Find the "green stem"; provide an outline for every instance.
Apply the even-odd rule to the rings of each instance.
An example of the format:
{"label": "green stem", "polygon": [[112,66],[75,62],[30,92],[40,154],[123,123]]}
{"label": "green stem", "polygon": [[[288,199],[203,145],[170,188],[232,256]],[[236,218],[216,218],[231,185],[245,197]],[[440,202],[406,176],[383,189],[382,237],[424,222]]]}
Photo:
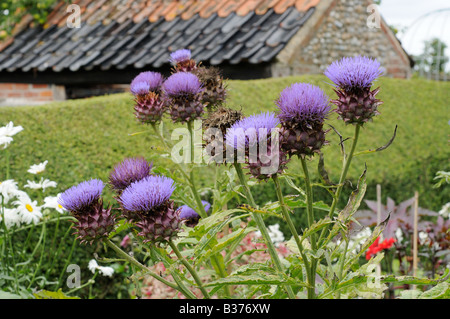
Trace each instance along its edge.
{"label": "green stem", "polygon": [[[71,248],[65,264],[60,274],[58,281],[57,290],[62,284],[62,280],[68,266],[72,258],[73,253],[75,249],[77,239],[74,236]],[[70,226],[69,229],[71,228]]]}
{"label": "green stem", "polygon": [[[203,204],[197,190],[195,182],[195,178],[194,173],[192,168],[190,172],[189,180],[190,182],[192,192],[197,205],[197,213],[203,218],[207,217]],[[195,145],[193,127],[193,121],[188,121],[187,124],[190,136],[190,161],[193,165],[195,157],[194,159],[194,157]]]}
{"label": "green stem", "polygon": [[[305,177],[306,196],[307,202],[307,212],[308,226],[311,227],[314,222],[313,199],[313,195],[312,190],[309,173],[307,166],[306,159],[301,157],[300,158]],[[311,234],[311,245],[313,250],[317,250],[316,242],[316,238],[315,234]]]}
{"label": "green stem", "polygon": [[118,255],[132,264],[150,275],[154,278],[160,281],[166,285],[181,292],[182,292],[177,285],[174,284],[168,281],[155,273],[150,269],[125,252],[116,245],[109,239],[106,239],[105,241],[107,245],[115,251]]}
{"label": "green stem", "polygon": [[[278,272],[284,272],[282,265],[272,241],[270,237],[263,219],[258,213],[252,213],[253,219],[254,219],[261,234],[264,239],[266,244],[273,263]],[[234,164],[238,177],[243,188],[244,188],[245,194],[250,205],[256,208],[257,206],[252,194],[246,182],[244,174],[240,163],[235,162]],[[286,290],[288,295],[290,299],[295,299],[295,294],[290,286],[286,286]]]}
{"label": "green stem", "polygon": [[[338,203],[341,192],[349,169],[358,140],[360,131],[360,126],[358,123],[355,127],[355,131],[351,148],[350,153],[344,157],[343,165],[343,169],[340,176],[339,183],[334,196],[331,206],[330,205],[329,217],[332,218],[335,210]],[[319,244],[328,229],[328,226],[323,228],[323,229],[319,238]]]}
{"label": "green stem", "polygon": [[[151,123],[151,125],[154,131],[164,146],[167,151],[170,151],[170,147],[167,143],[164,137],[162,136],[155,123]],[[182,167],[181,167],[179,163],[175,162],[173,162],[176,166],[179,171],[183,176],[186,180],[189,180],[189,176],[185,173],[185,169]]]}
{"label": "green stem", "polygon": [[311,271],[312,270],[306,257],[304,253],[302,244],[299,237],[298,233],[287,209],[281,189],[281,186],[279,181],[277,175],[273,175],[272,178],[274,182],[278,199],[279,200],[283,216],[289,228],[291,233],[293,236],[298,248],[304,262],[307,275],[308,282],[310,286],[307,290],[308,290],[308,298],[313,300],[315,293],[315,272],[313,275]]}
{"label": "green stem", "polygon": [[210,299],[209,293],[206,290],[203,286],[203,285],[197,273],[192,267],[189,263],[181,254],[176,245],[177,244],[174,244],[172,240],[168,240],[170,241],[168,242],[172,249],[174,251],[178,258],[183,264],[192,276],[197,284],[203,295],[206,299]]}

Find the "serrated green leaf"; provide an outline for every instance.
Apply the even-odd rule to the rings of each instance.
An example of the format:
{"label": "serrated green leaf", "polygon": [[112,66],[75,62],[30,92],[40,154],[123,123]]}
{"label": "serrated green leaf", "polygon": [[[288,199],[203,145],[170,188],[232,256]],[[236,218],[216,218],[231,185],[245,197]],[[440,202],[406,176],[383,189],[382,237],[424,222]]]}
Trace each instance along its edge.
{"label": "serrated green leaf", "polygon": [[62,292],[62,291],[61,287],[58,291],[55,292],[46,290],[42,290],[33,294],[36,299],[81,299],[78,297],[74,297],[68,296]]}

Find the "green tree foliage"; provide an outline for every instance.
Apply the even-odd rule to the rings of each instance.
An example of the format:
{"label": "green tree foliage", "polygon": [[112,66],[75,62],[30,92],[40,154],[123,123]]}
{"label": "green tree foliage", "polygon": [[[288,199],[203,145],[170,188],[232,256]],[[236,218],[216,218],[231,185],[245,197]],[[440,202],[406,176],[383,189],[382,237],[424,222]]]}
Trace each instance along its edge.
{"label": "green tree foliage", "polygon": [[437,72],[441,73],[445,71],[445,67],[449,60],[449,57],[445,55],[445,51],[448,45],[442,41],[438,38],[434,38],[425,42],[425,47],[423,53],[415,58],[417,63],[417,67],[418,71],[422,74],[423,72],[428,73],[433,73]]}
{"label": "green tree foliage", "polygon": [[15,26],[25,15],[30,14],[35,22],[39,24],[44,24],[46,20],[48,14],[51,10],[52,6],[58,1],[56,0],[38,0],[40,1],[32,0],[2,0],[0,3],[0,40],[10,35]]}

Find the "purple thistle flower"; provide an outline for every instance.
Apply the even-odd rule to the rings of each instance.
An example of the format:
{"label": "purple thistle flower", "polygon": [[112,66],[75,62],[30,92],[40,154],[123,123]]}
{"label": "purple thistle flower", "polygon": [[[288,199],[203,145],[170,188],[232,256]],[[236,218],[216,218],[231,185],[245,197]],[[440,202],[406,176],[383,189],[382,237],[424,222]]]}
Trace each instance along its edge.
{"label": "purple thistle flower", "polygon": [[[184,206],[179,207],[179,217],[180,219],[185,221],[185,225],[189,227],[195,227],[198,223],[200,216],[194,209],[186,205],[182,205]],[[211,206],[209,202],[202,200],[202,202],[205,212],[208,212]]]}
{"label": "purple thistle flower", "polygon": [[82,182],[77,185],[71,187],[61,194],[58,200],[58,204],[59,204],[67,210],[74,213],[80,213],[86,211],[90,207],[96,204],[99,200],[104,187],[104,183],[98,179],[94,179]]}
{"label": "purple thistle flower", "polygon": [[[187,219],[198,218],[199,216],[197,212],[192,208],[187,205],[183,205],[179,207],[180,213],[180,218],[183,219]],[[205,212],[208,212],[211,206],[211,205],[209,202],[202,200],[202,202]]]}
{"label": "purple thistle flower", "polygon": [[110,184],[114,190],[121,192],[132,183],[147,177],[150,173],[153,164],[148,162],[142,157],[138,157],[136,158],[126,158],[120,163],[115,166],[110,175],[109,180]]}
{"label": "purple thistle flower", "polygon": [[178,72],[173,74],[164,82],[163,87],[164,91],[170,96],[174,96],[195,95],[199,93],[203,90],[201,82],[197,76],[191,73],[187,72]]}
{"label": "purple thistle flower", "polygon": [[144,95],[152,91],[159,91],[163,83],[164,79],[162,74],[157,72],[149,71],[145,71],[147,72],[142,72],[135,77],[132,81],[130,85],[130,89],[133,95],[137,96],[138,95]]}
{"label": "purple thistle flower", "polygon": [[228,128],[225,136],[226,144],[231,147],[237,150],[243,149],[247,146],[252,145],[264,139],[267,139],[270,134],[272,129],[276,128],[276,126],[280,124],[279,119],[271,112],[262,112],[262,113],[244,118],[235,123],[229,128]]}
{"label": "purple thistle flower", "polygon": [[355,57],[345,57],[338,61],[333,62],[325,71],[324,73],[337,87],[346,91],[358,90],[371,87],[373,81],[382,75],[383,71],[380,67],[380,63],[376,59],[372,59],[364,56],[359,56]]}
{"label": "purple thistle flower", "polygon": [[317,86],[306,83],[295,83],[290,86],[286,87],[281,93],[276,103],[280,110],[278,117],[283,122],[294,122],[309,125],[313,123],[322,123],[330,112],[331,109],[328,98],[324,91]]}
{"label": "purple thistle flower", "polygon": [[119,200],[125,210],[131,212],[149,212],[168,201],[170,198],[175,188],[174,181],[167,177],[155,175],[150,175],[138,181],[131,183],[122,193]]}
{"label": "purple thistle flower", "polygon": [[182,49],[175,51],[170,54],[170,58],[169,60],[172,64],[176,65],[174,64],[185,62],[191,59],[191,51],[188,49]]}

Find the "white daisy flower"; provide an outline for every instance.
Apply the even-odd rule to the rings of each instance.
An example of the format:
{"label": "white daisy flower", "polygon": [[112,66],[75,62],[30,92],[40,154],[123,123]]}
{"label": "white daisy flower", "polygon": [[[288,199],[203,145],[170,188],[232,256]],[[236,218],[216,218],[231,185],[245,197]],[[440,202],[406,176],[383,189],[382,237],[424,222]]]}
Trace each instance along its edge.
{"label": "white daisy flower", "polygon": [[[8,203],[9,200],[17,195],[19,191],[17,186],[17,182],[11,179],[0,182],[0,193],[3,198],[3,200],[4,204]],[[1,203],[1,198],[0,200],[0,205]]]}
{"label": "white daisy flower", "polygon": [[6,148],[13,140],[14,139],[8,136],[0,136],[0,146],[3,146],[3,149],[7,149]]}
{"label": "white daisy flower", "polygon": [[[19,214],[17,209],[14,209],[4,208],[4,212],[5,222],[6,226],[8,229],[14,226],[14,225],[19,226],[21,222],[21,218]],[[0,214],[0,221],[2,221],[2,217]],[[0,210],[1,212],[1,207]]]}
{"label": "white daisy flower", "polygon": [[66,212],[67,210],[62,207],[58,202],[58,200],[61,194],[56,195],[58,196],[49,196],[45,198],[44,199],[44,204],[41,206],[45,208],[50,208],[54,209],[60,213],[62,214]]}
{"label": "white daisy flower", "polygon": [[42,189],[45,193],[45,189],[49,187],[56,187],[57,185],[57,183],[53,181],[51,181],[47,179],[41,178],[42,179],[38,182],[37,183],[33,181],[28,180],[26,185],[23,187],[34,189]]}
{"label": "white daisy flower", "polygon": [[13,202],[14,205],[17,205],[17,209],[23,223],[29,224],[33,223],[35,224],[37,223],[41,220],[42,216],[41,209],[42,208],[37,205],[37,201],[32,201],[28,196],[22,195],[24,196],[19,196],[17,201]]}
{"label": "white daisy flower", "polygon": [[98,270],[101,275],[106,276],[110,277],[113,275],[114,271],[115,270],[111,267],[109,267],[99,266],[95,259],[91,259],[88,265],[89,270],[93,273],[95,274],[95,271]]}
{"label": "white daisy flower", "polygon": [[37,174],[42,173],[45,169],[48,162],[47,160],[39,164],[31,165],[29,170],[27,172],[31,173],[32,174]]}
{"label": "white daisy flower", "polygon": [[21,126],[15,126],[14,128],[14,125],[12,121],[10,121],[6,126],[2,127],[0,127],[0,137],[2,136],[6,136],[10,137],[13,136],[23,130],[23,127]]}

